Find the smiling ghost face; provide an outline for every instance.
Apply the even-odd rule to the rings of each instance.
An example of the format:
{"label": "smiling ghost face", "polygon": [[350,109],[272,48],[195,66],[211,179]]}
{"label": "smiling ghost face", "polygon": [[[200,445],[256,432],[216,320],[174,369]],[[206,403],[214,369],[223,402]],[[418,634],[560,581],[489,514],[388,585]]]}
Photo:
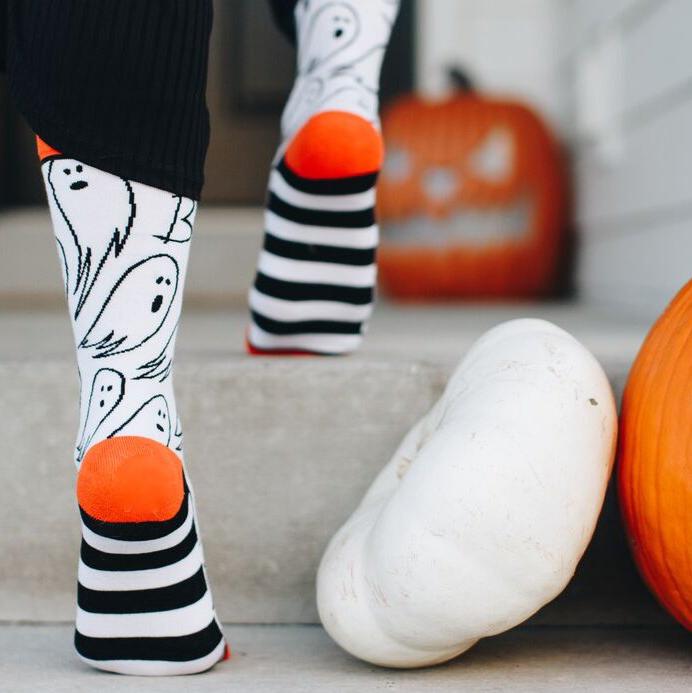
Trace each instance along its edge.
{"label": "smiling ghost face", "polygon": [[383,130],[388,154],[378,183],[378,209],[383,235],[382,245],[378,255],[382,285],[393,295],[404,297],[439,296],[451,297],[532,296],[548,293],[553,286],[565,227],[565,191],[564,172],[555,141],[541,120],[532,111],[517,103],[491,100],[472,94],[460,94],[444,102],[427,102],[410,96],[393,105],[383,117]]}

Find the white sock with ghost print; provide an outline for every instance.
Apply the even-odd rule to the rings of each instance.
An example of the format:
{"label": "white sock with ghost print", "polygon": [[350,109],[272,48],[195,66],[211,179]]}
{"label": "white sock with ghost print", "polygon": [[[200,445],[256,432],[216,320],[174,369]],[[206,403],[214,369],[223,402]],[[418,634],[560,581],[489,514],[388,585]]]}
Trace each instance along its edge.
{"label": "white sock with ghost print", "polygon": [[294,85],[282,115],[282,134],[284,141],[289,140],[309,118],[318,113],[328,111],[348,112],[363,118],[379,129],[379,87],[381,66],[400,4],[399,0],[298,0],[295,11],[297,42],[297,73]]}
{"label": "white sock with ghost print", "polygon": [[[75,447],[83,536],[79,573],[76,645],[81,657],[98,668],[130,674],[167,674],[190,673],[207,669],[224,656],[225,643],[215,617],[204,571],[201,545],[197,537],[194,503],[182,464],[182,435],[172,385],[172,364],[196,203],[192,200],[106,173],[73,159],[52,155],[41,163],[62,268],[68,306],[74,334],[81,387],[80,425]],[[147,517],[147,498],[138,501],[144,512],[129,522],[128,508],[119,508],[114,489],[122,486],[126,468],[139,455],[148,464],[151,449],[167,464],[179,465],[180,506],[173,517],[160,517],[152,499],[152,517]],[[137,453],[126,461],[118,457],[126,447]],[[80,487],[90,494],[88,502],[80,495]]]}
{"label": "white sock with ghost print", "polygon": [[375,255],[379,234],[375,218],[375,181],[382,163],[383,149],[379,128],[378,99],[381,65],[398,10],[399,0],[298,0],[295,10],[298,55],[296,80],[282,116],[282,140],[270,176],[264,227],[265,237],[249,299],[251,318],[247,339],[250,353],[295,353],[344,354],[359,347],[372,309],[376,274]]}

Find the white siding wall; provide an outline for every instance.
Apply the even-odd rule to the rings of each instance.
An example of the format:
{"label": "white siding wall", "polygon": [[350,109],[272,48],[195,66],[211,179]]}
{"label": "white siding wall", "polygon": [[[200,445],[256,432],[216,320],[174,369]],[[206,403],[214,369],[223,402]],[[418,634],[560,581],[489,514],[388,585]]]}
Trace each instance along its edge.
{"label": "white siding wall", "polygon": [[536,104],[556,126],[572,150],[576,191],[576,215],[581,239],[577,276],[581,297],[652,318],[692,275],[692,0],[419,0],[418,85],[422,91],[435,94],[443,89],[443,66],[457,61],[468,66],[484,88],[521,95]]}
{"label": "white siding wall", "polygon": [[604,157],[598,138],[584,137],[576,123],[573,133],[577,195],[577,212],[581,246],[577,283],[584,298],[654,317],[692,274],[692,39],[692,0],[571,0],[570,7],[571,41],[559,69],[568,78],[579,73],[581,60],[601,42],[611,41],[619,45],[621,72],[612,85],[617,94],[611,126],[618,139],[617,154]]}
{"label": "white siding wall", "polygon": [[563,17],[567,7],[564,0],[418,0],[417,83],[419,91],[432,96],[440,95],[447,88],[446,67],[457,64],[468,69],[481,88],[495,92],[522,96],[538,106],[549,119],[556,121],[560,119],[564,101],[555,67],[564,24]]}

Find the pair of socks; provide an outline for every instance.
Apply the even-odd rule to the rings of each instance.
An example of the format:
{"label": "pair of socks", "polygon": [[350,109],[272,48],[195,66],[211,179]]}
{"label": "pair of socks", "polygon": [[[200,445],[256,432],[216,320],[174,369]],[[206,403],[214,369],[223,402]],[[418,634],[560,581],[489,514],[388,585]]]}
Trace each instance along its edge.
{"label": "pair of socks", "polygon": [[[77,467],[77,496],[82,523],[75,643],[80,658],[97,668],[126,674],[163,675],[195,673],[208,669],[229,653],[214,610],[205,568],[192,489],[183,460],[183,436],[172,385],[174,350],[197,203],[191,199],[104,172],[56,150],[38,138],[38,146],[73,329],[81,387],[80,423],[73,456]],[[399,0],[350,1],[302,0],[297,4],[298,75],[282,119],[282,141],[271,170],[265,218],[265,238],[249,300],[251,317],[246,338],[250,353],[302,352],[337,355],[357,349],[372,307],[377,239],[374,186],[383,155],[377,112],[379,70]]]}

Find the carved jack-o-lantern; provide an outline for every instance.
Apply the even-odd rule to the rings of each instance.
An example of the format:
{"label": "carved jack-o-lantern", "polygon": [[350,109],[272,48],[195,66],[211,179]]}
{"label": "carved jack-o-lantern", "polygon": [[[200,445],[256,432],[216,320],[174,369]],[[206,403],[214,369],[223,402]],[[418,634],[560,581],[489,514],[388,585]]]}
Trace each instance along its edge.
{"label": "carved jack-o-lantern", "polygon": [[566,195],[564,168],[556,142],[541,119],[525,105],[504,100],[495,100],[461,89],[446,101],[430,102],[411,95],[396,101],[383,115],[383,132],[388,152],[378,186],[378,210],[383,234],[379,256],[380,282],[387,293],[402,298],[448,297],[527,297],[548,295],[554,291],[565,243]]}

